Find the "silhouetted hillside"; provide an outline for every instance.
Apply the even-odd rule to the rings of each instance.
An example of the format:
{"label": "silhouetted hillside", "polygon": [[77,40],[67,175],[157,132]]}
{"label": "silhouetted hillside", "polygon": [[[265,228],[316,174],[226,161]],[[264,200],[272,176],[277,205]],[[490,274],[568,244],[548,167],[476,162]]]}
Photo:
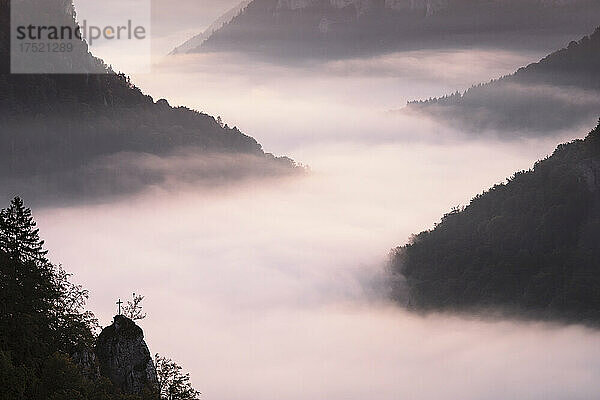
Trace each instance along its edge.
{"label": "silhouetted hillside", "polygon": [[276,58],[280,61],[287,58],[342,58],[376,54],[389,51],[456,46],[495,45],[512,48],[552,49],[567,38],[580,36],[594,29],[600,19],[600,5],[597,1],[583,0],[560,1],[546,0],[315,0],[254,0],[233,20],[216,31],[193,52],[214,51],[236,51]]}
{"label": "silhouetted hillside", "polygon": [[[516,173],[505,184],[501,184],[478,196],[463,210],[456,209],[444,216],[434,229],[417,234],[406,246],[397,248],[394,253],[392,269],[397,279],[405,276],[411,307],[423,310],[457,310],[498,309],[539,318],[562,318],[596,323],[600,321],[600,176],[600,125],[584,139],[558,146],[553,155],[535,164],[533,169]],[[406,289],[398,285],[393,294],[398,299],[404,298]]]}
{"label": "silhouetted hillside", "polygon": [[[46,198],[59,199],[118,194],[137,190],[148,184],[160,183],[166,179],[164,171],[131,162],[147,155],[166,156],[185,151],[188,157],[227,153],[243,155],[248,163],[241,162],[233,166],[234,171],[208,172],[225,180],[250,175],[273,175],[293,170],[294,163],[286,158],[277,159],[265,153],[256,141],[238,130],[219,123],[211,116],[182,107],[172,108],[164,99],[156,102],[151,97],[142,93],[125,75],[113,73],[102,61],[93,57],[83,41],[64,63],[83,65],[94,74],[74,74],[16,75],[10,74],[9,45],[9,0],[0,0],[0,184],[0,197],[8,197],[16,193],[24,194],[34,199]],[[45,12],[56,13],[68,24],[75,24],[73,16],[65,11],[65,4],[70,5],[70,1],[56,0],[27,0],[39,5]],[[193,174],[204,180],[202,167],[186,171],[189,182],[193,182]],[[118,165],[113,161],[116,156],[119,160]]]}
{"label": "silhouetted hillside", "polygon": [[463,93],[457,93],[442,98],[408,103],[407,111],[420,112],[461,129],[480,133],[487,130],[498,131],[502,135],[543,135],[589,123],[596,118],[600,109],[600,27],[590,36],[586,36],[578,42],[571,42],[567,48],[555,52],[538,62],[521,69],[514,74],[486,84],[473,87]]}
{"label": "silhouetted hillside", "polygon": [[155,364],[146,345],[143,330],[123,314],[115,316],[113,324],[107,327],[98,335],[99,324],[94,314],[85,307],[89,291],[71,282],[71,275],[60,266],[49,261],[30,209],[17,196],[7,207],[0,210],[0,399],[9,400],[197,400],[199,393],[191,386],[189,375],[184,375],[180,367],[169,359],[157,355]]}

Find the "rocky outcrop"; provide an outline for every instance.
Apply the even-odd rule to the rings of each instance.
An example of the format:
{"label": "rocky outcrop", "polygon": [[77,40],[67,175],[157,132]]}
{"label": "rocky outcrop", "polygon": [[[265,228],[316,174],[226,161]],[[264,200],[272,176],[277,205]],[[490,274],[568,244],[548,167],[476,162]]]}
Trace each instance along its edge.
{"label": "rocky outcrop", "polygon": [[600,161],[596,160],[587,160],[580,163],[577,167],[581,174],[581,176],[586,183],[590,192],[595,193],[600,192]]}
{"label": "rocky outcrop", "polygon": [[95,351],[100,367],[100,373],[111,380],[114,385],[121,389],[124,394],[139,394],[157,387],[158,383],[155,367],[149,350],[144,340],[143,330],[130,319],[118,314],[114,319],[113,324],[103,329],[98,338]]}
{"label": "rocky outcrop", "polygon": [[72,354],[71,358],[74,362],[80,369],[82,373],[85,377],[89,379],[94,380],[100,377],[100,373],[98,361],[95,353],[93,349],[88,347],[85,347]]}

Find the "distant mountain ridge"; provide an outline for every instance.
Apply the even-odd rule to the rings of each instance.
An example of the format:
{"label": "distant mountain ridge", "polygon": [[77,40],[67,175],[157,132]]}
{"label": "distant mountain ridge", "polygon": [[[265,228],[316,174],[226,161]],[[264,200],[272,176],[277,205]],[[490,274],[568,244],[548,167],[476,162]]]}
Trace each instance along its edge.
{"label": "distant mountain ridge", "polygon": [[243,11],[245,7],[249,4],[251,0],[244,0],[221,16],[200,34],[193,37],[174,49],[170,54],[171,55],[186,53],[200,46],[216,31],[232,20]]}
{"label": "distant mountain ridge", "polygon": [[505,136],[551,134],[557,131],[578,127],[583,124],[589,124],[597,118],[600,108],[600,27],[592,35],[586,36],[577,42],[571,42],[568,47],[555,52],[538,62],[520,69],[516,73],[488,83],[472,87],[463,93],[456,93],[445,97],[423,101],[409,102],[406,111],[424,114],[460,129],[475,133],[493,131]]}
{"label": "distant mountain ridge", "polygon": [[457,208],[445,215],[435,228],[414,236],[407,245],[395,249],[392,260],[394,298],[416,310],[441,310],[492,313],[500,311],[516,315],[540,319],[547,318],[598,324],[600,320],[600,247],[597,242],[600,237],[600,124],[585,139],[559,145],[553,155],[539,162],[530,170],[516,173],[503,184],[498,185],[475,197],[465,209]]}
{"label": "distant mountain ridge", "polygon": [[583,0],[405,0],[252,0],[240,14],[214,32],[196,48],[187,52],[230,51],[284,58],[323,57],[330,58],[362,56],[391,51],[426,48],[499,44],[509,47],[529,46],[556,47],[565,37],[580,36],[593,29],[600,19],[600,5],[597,1]]}
{"label": "distant mountain ridge", "polygon": [[[18,193],[39,201],[71,200],[82,198],[88,199],[138,191],[149,185],[161,184],[168,178],[166,174],[186,176],[189,185],[195,179],[234,180],[253,175],[268,176],[294,171],[296,166],[290,159],[274,157],[264,152],[256,140],[219,122],[211,116],[182,107],[173,108],[164,100],[155,101],[149,96],[144,94],[124,74],[115,74],[100,60],[90,55],[86,43],[81,41],[73,53],[65,55],[66,59],[57,61],[72,64],[78,63],[93,74],[65,74],[18,75],[10,74],[9,37],[10,0],[0,0],[0,197],[8,198]],[[219,154],[230,154],[229,159],[221,158],[221,165],[206,162],[189,170],[172,172],[161,170],[162,163],[147,164],[148,157],[164,157],[183,152],[191,158]],[[75,23],[70,0],[23,0],[30,3],[32,10],[49,13],[62,21],[62,25]],[[217,171],[221,167],[229,169]]]}
{"label": "distant mountain ridge", "polygon": [[[424,11],[426,16],[430,16],[441,10],[448,8],[450,0],[386,0],[384,4],[384,8],[397,11],[397,10]],[[375,3],[373,0],[330,0],[329,5],[334,9],[342,9],[348,7],[354,7],[358,17],[370,9],[374,7]],[[318,0],[278,0],[276,10],[298,10],[321,6],[322,1]]]}

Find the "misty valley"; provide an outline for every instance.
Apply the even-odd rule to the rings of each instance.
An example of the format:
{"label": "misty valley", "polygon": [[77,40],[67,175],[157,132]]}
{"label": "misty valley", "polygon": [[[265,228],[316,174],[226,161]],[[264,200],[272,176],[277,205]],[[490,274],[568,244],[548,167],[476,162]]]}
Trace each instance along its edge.
{"label": "misty valley", "polygon": [[15,18],[76,28],[81,22],[115,24],[113,11],[94,0],[0,0],[0,400],[256,400],[473,399],[594,400],[600,391],[600,9],[596,1],[583,0],[194,0],[117,3],[118,14],[136,22],[144,8],[152,19],[150,72],[131,72],[121,67],[144,62],[118,41],[77,39],[69,52],[28,59],[15,56]]}

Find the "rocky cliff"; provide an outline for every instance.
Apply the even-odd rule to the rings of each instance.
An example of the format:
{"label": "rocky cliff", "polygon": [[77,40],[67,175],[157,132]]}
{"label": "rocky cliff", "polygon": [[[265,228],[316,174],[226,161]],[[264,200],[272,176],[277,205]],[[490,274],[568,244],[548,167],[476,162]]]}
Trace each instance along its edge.
{"label": "rocky cliff", "polygon": [[96,380],[101,376],[98,361],[94,349],[86,346],[80,349],[71,355],[73,361],[80,369],[82,374],[87,378],[91,380]]}
{"label": "rocky cliff", "polygon": [[121,315],[116,315],[113,324],[103,329],[98,338],[95,351],[100,367],[100,373],[111,380],[124,394],[141,394],[146,390],[151,390],[158,386],[156,371],[150,352],[144,340],[143,330],[130,319]]}

